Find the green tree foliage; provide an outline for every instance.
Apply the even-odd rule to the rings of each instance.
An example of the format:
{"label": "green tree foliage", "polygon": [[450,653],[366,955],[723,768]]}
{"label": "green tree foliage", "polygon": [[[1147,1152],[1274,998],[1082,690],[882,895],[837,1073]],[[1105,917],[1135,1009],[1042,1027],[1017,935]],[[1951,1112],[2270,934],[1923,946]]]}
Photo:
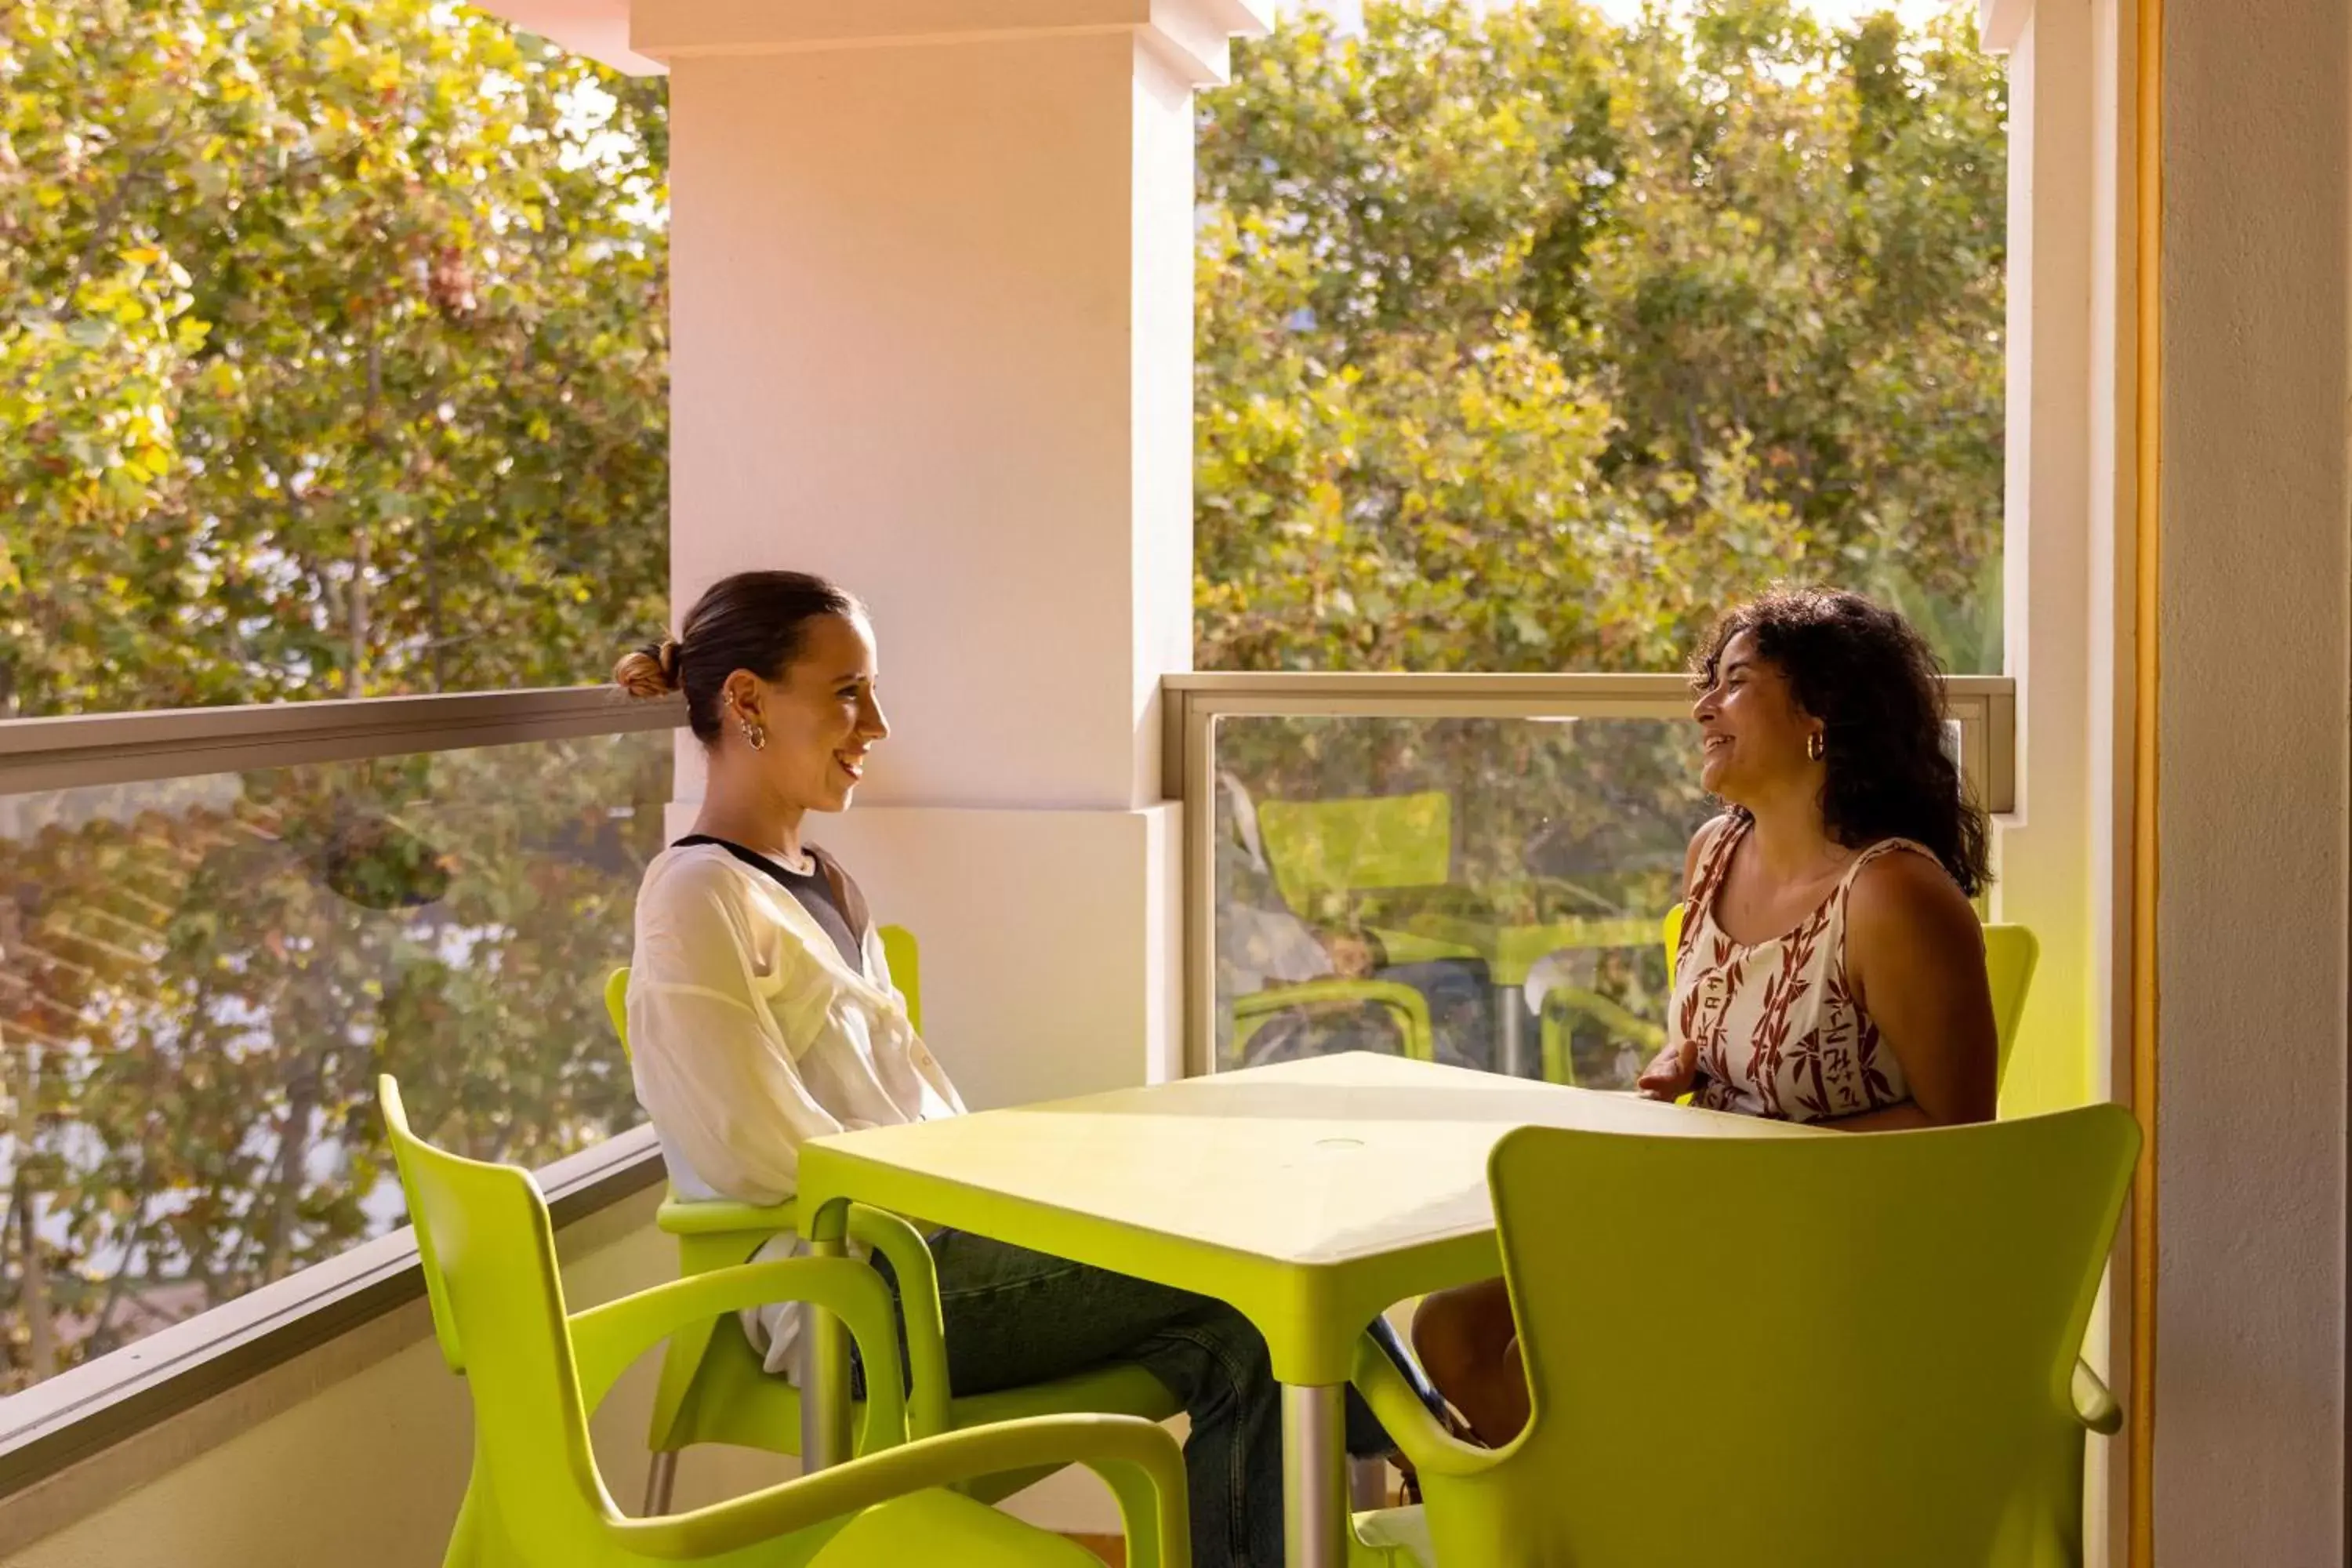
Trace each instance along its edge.
{"label": "green tree foliage", "polygon": [[1238,55],[1234,87],[1204,99],[1200,154],[1198,588],[1201,663],[1223,668],[1650,669],[1675,667],[1704,622],[1740,594],[1783,574],[1875,588],[1922,616],[1957,669],[1996,668],[2002,436],[2005,89],[1999,64],[1974,48],[1966,6],[1913,36],[1889,15],[1832,31],[1782,0],[1712,0],[1686,23],[1654,16],[1622,29],[1576,0],[1543,0],[1476,19],[1446,0],[1373,0],[1358,37],[1309,12]]}
{"label": "green tree foliage", "polygon": [[480,17],[425,0],[0,0],[0,716],[570,683],[608,661],[614,626],[659,626],[666,614],[666,155],[659,86],[628,82]]}

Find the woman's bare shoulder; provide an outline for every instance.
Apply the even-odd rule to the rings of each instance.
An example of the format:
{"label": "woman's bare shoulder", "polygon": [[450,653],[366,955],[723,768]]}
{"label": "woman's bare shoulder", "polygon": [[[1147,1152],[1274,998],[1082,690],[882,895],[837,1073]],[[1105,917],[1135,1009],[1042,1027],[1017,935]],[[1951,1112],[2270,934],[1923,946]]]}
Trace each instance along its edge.
{"label": "woman's bare shoulder", "polygon": [[1940,862],[1924,852],[1906,850],[1878,854],[1856,874],[1848,906],[1848,929],[1868,940],[1894,941],[1916,940],[1942,946],[1950,942],[1981,949],[1981,928],[1973,906]]}

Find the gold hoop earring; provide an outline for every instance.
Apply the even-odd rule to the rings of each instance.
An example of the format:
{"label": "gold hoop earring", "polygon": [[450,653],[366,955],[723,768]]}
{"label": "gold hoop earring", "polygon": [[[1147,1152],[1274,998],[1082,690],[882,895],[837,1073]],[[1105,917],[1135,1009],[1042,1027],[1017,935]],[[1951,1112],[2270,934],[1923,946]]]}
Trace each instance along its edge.
{"label": "gold hoop earring", "polygon": [[767,741],[767,734],[763,725],[757,724],[750,721],[739,719],[739,727],[743,737],[750,748],[756,752],[763,750]]}
{"label": "gold hoop earring", "polygon": [[1807,742],[1807,753],[1810,760],[1816,763],[1823,761],[1825,757],[1825,742],[1823,733],[1817,731],[1809,735]]}

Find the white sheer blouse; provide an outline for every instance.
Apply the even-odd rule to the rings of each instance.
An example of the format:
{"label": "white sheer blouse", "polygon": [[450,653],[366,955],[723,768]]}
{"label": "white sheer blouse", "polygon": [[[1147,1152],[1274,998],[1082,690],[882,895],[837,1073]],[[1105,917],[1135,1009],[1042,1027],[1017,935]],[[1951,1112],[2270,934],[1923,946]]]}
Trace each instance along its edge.
{"label": "white sheer blouse", "polygon": [[[664,850],[649,866],[638,897],[627,1008],[636,1091],[654,1123],[678,1195],[780,1203],[795,1191],[798,1146],[807,1138],[860,1127],[902,1123],[962,1112],[961,1098],[907,1017],[904,999],[892,986],[878,937],[852,888],[849,914],[863,947],[863,973],[850,971],[832,941],[789,891],[714,844]],[[827,860],[838,888],[848,880]]]}
{"label": "white sheer blouse", "polygon": [[[962,1113],[961,1097],[910,1024],[862,898],[835,861],[816,852],[862,944],[863,973],[851,971],[833,942],[788,889],[714,844],[667,848],[648,866],[638,898],[627,1011],[635,1089],[656,1129],[674,1192],[681,1198],[780,1203],[796,1191],[798,1147],[807,1137]],[[771,1372],[789,1374],[800,1317],[797,1308],[772,1305],[742,1313],[743,1329]],[[758,1251],[762,1259],[803,1249],[797,1238],[781,1237]]]}

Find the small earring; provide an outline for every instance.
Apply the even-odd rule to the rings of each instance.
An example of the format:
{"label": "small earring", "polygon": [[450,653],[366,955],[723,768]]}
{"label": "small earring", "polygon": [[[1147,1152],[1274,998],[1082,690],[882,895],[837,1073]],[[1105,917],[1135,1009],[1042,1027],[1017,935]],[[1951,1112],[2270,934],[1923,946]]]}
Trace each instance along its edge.
{"label": "small earring", "polygon": [[1823,733],[1817,731],[1810,734],[1807,742],[1807,753],[1810,760],[1818,763],[1823,761],[1825,756],[1825,742]]}
{"label": "small earring", "polygon": [[739,719],[739,727],[744,739],[751,748],[756,752],[763,750],[767,740],[767,736],[764,726],[747,720]]}

